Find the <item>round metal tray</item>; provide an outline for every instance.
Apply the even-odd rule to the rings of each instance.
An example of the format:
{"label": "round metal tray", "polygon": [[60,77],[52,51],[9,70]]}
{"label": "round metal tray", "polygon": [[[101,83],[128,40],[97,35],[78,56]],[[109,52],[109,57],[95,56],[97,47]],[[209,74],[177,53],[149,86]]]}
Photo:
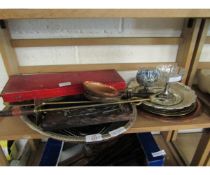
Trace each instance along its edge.
{"label": "round metal tray", "polygon": [[[128,121],[117,123],[103,124],[105,125],[95,126],[89,127],[75,128],[62,129],[54,131],[44,131],[42,127],[39,125],[37,125],[34,116],[22,116],[21,119],[32,129],[43,135],[59,140],[65,141],[68,142],[74,142],[79,143],[83,142],[83,143],[87,142],[90,143],[103,141],[108,140],[122,134],[128,130],[134,123],[136,119],[137,115],[137,110],[135,105],[130,103],[124,105],[129,105],[131,109],[130,116],[130,120]],[[100,134],[100,139],[87,140],[87,137],[96,136]]]}

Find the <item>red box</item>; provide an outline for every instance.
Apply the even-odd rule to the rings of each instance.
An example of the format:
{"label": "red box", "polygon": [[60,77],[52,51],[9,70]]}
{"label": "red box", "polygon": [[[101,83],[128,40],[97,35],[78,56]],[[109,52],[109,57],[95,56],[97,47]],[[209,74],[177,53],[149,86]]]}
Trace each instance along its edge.
{"label": "red box", "polygon": [[77,72],[55,73],[40,74],[26,75],[15,75],[10,77],[6,85],[3,90],[1,95],[5,103],[6,102],[19,102],[28,100],[41,99],[52,98],[64,96],[75,95],[82,94],[84,91],[82,83],[85,81],[95,81],[104,83],[112,86],[119,90],[125,90],[126,86],[125,82],[117,72],[116,70],[102,70],[98,71],[81,71]]}

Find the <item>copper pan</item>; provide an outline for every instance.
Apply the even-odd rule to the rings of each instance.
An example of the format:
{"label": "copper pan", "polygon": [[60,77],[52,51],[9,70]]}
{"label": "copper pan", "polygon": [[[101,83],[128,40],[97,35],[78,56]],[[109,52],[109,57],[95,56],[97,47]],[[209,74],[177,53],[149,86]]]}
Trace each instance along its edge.
{"label": "copper pan", "polygon": [[106,97],[115,97],[119,95],[119,94],[118,90],[113,87],[109,85],[104,84],[99,82],[89,81],[85,81],[83,84],[85,91],[86,91],[90,94],[95,95],[93,96]]}

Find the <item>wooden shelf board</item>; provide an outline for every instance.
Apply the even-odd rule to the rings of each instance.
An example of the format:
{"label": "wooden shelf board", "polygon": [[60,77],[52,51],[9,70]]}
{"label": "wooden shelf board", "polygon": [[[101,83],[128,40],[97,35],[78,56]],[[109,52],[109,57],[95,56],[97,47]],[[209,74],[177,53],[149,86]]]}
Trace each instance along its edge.
{"label": "wooden shelf board", "polygon": [[119,18],[123,17],[134,18],[190,18],[197,17],[195,18],[202,17],[210,17],[210,10],[208,9],[0,9],[0,19],[29,19],[58,18]]}
{"label": "wooden shelf board", "polygon": [[210,44],[210,36],[207,36],[205,40],[205,44]]}
{"label": "wooden shelf board", "polygon": [[124,71],[135,70],[135,71],[142,67],[156,67],[157,65],[166,64],[174,64],[174,62],[155,62],[151,63],[116,63],[98,64],[74,64],[56,65],[49,65],[31,66],[19,66],[20,73],[25,74],[38,73],[61,72],[76,71],[88,71],[97,70],[114,69],[118,71]]}
{"label": "wooden shelf board", "polygon": [[184,121],[176,122],[164,122],[157,119],[145,118],[140,116],[138,117],[136,122],[132,128],[128,131],[128,133],[145,132],[158,131],[162,131],[179,130],[186,129],[205,128],[209,128],[210,126],[210,118],[206,113],[202,113],[199,117],[196,118],[191,121],[183,122]]}
{"label": "wooden shelf board", "polygon": [[210,62],[199,62],[198,65],[197,69],[209,69],[210,67]]}
{"label": "wooden shelf board", "polygon": [[[206,113],[202,113],[199,117],[194,119],[194,120],[187,122],[164,122],[156,119],[152,119],[146,118],[139,116],[138,117],[135,124],[134,125],[127,133],[138,133],[142,132],[161,131],[180,130],[184,129],[205,128],[210,128],[210,118]],[[14,140],[23,138],[34,139],[44,138],[46,136],[43,136],[29,128],[19,117],[6,117],[0,119],[0,140],[5,140],[3,139],[10,140]]]}
{"label": "wooden shelf board", "polygon": [[41,135],[35,131],[31,129],[18,117],[5,117],[0,119],[0,140],[15,140],[23,138],[30,139],[36,139],[43,138],[45,137]]}
{"label": "wooden shelf board", "polygon": [[182,38],[178,37],[105,37],[107,38],[101,37],[97,37],[99,38],[57,38],[37,39],[13,39],[12,38],[11,43],[13,47],[31,47],[52,46],[75,46],[94,45],[174,45],[178,44],[182,42]]}

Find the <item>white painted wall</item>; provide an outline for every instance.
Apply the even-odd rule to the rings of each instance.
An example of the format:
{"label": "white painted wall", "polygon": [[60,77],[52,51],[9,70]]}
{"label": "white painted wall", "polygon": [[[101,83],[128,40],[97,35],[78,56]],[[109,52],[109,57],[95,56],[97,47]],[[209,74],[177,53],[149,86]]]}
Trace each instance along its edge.
{"label": "white painted wall", "polygon": [[210,44],[205,44],[202,50],[200,60],[202,62],[210,62]]}
{"label": "white painted wall", "polygon": [[122,19],[118,18],[114,19],[109,19],[66,19],[60,20],[62,19],[46,20],[11,20],[9,23],[12,35],[12,38],[54,38],[59,37],[63,38],[70,37],[93,37],[100,36],[104,37],[115,36],[140,36],[144,37],[148,36],[180,36],[183,23],[183,19]]}
{"label": "white painted wall", "polygon": [[169,45],[164,46],[164,45],[137,46],[118,46],[82,46],[76,47],[72,46],[60,47],[44,47],[22,48],[17,48],[16,50],[18,58],[20,64],[25,66],[28,65],[43,65],[66,64],[83,64],[94,63],[98,64],[103,63],[118,63],[153,62],[157,62],[161,61],[164,62],[171,61],[175,61],[178,47],[177,46]]}

